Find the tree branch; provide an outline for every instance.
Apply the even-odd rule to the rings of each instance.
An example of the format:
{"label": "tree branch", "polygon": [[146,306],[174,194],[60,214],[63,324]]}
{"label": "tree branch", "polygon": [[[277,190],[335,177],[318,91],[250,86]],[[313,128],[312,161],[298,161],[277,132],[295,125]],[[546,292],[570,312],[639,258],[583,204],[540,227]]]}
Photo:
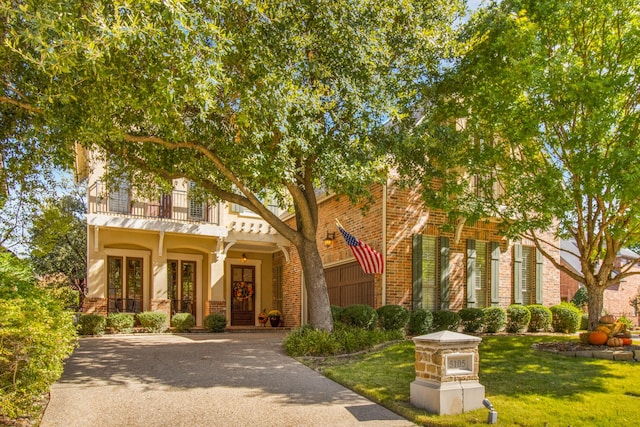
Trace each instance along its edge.
{"label": "tree branch", "polygon": [[35,107],[31,104],[22,102],[8,97],[2,96],[0,96],[0,103],[8,104],[13,105],[30,112],[35,113],[42,113],[43,111],[42,109]]}

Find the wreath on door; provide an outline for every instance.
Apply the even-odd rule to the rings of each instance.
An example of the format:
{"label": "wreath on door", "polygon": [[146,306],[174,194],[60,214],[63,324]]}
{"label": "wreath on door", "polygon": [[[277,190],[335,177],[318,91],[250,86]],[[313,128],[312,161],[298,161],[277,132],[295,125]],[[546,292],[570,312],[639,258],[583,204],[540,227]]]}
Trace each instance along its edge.
{"label": "wreath on door", "polygon": [[234,282],[233,287],[234,297],[240,301],[244,301],[252,297],[253,293],[253,286],[243,281]]}

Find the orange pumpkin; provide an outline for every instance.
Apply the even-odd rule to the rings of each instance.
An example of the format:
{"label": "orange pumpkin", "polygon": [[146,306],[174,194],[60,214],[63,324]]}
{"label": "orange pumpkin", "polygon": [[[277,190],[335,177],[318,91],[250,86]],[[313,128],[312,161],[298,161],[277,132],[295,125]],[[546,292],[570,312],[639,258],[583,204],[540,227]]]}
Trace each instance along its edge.
{"label": "orange pumpkin", "polygon": [[607,346],[612,347],[618,347],[623,346],[623,342],[622,338],[615,338],[615,337],[607,340]]}
{"label": "orange pumpkin", "polygon": [[605,333],[600,331],[593,331],[589,336],[589,343],[595,345],[604,345],[607,341],[609,336]]}
{"label": "orange pumpkin", "polygon": [[622,342],[624,346],[628,346],[632,344],[632,339],[630,338],[624,337],[620,339],[622,339]]}

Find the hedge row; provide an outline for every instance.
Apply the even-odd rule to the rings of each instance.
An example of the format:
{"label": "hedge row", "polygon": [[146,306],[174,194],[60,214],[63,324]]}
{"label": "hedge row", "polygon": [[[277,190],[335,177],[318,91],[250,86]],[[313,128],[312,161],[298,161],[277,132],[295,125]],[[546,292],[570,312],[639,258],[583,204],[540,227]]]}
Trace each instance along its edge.
{"label": "hedge row", "polygon": [[[400,305],[388,305],[375,309],[365,304],[357,304],[346,307],[330,306],[334,323],[370,330],[379,329],[387,331],[403,331],[412,336],[446,330],[470,333],[496,333],[504,330],[509,333],[539,332],[552,331],[570,333],[576,332],[581,327],[582,313],[573,303],[562,303],[549,308],[539,305],[512,305],[505,310],[500,307],[476,308],[464,308],[457,312],[449,311],[439,311],[433,312],[422,309],[410,311]],[[133,327],[136,317],[142,327],[151,332],[165,332],[169,327],[168,316],[161,312],[143,312],[136,315],[124,313],[113,313],[106,317],[95,314],[82,315],[78,322],[78,331],[84,335],[102,335],[108,326],[116,332],[126,332]],[[171,325],[177,332],[188,332],[195,324],[195,318],[190,313],[177,313],[171,320]],[[226,326],[226,318],[220,314],[211,314],[204,319],[204,328],[211,332],[223,332]]]}
{"label": "hedge row", "polygon": [[[78,320],[77,330],[82,335],[101,335],[105,333],[107,327],[116,332],[128,332],[132,330],[136,320],[139,322],[140,326],[148,332],[155,333],[161,333],[166,331],[169,326],[169,319],[167,313],[148,311],[136,314],[126,313],[111,313],[106,317],[96,314],[85,314],[80,316]],[[187,332],[195,326],[195,319],[193,315],[189,313],[177,313],[171,319],[170,325],[177,332]],[[210,332],[224,332],[227,322],[225,316],[221,314],[211,314],[204,318],[203,327]]]}
{"label": "hedge row", "polygon": [[553,331],[567,333],[576,332],[581,326],[582,312],[573,303],[562,303],[548,308],[541,305],[512,305],[506,309],[499,307],[475,308],[465,308],[458,311],[431,311],[420,309],[409,311],[400,305],[389,305],[381,307],[376,310],[367,305],[357,304],[344,308],[332,305],[331,310],[334,322],[371,330],[377,327],[383,330],[402,330],[411,336],[446,330],[470,333],[495,333],[503,331],[510,333],[539,332]]}

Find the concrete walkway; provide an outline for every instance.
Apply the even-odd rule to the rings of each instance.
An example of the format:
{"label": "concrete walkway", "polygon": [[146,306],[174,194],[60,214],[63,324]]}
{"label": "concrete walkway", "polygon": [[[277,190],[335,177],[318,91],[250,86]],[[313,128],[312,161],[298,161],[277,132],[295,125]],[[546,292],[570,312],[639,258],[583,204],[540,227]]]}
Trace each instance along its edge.
{"label": "concrete walkway", "polygon": [[124,335],[80,339],[80,346],[66,363],[63,376],[51,387],[51,399],[42,419],[41,427],[193,426],[246,426],[259,427],[282,426],[408,426],[415,425],[396,414],[329,380],[286,355],[281,346],[284,332],[256,333]]}

